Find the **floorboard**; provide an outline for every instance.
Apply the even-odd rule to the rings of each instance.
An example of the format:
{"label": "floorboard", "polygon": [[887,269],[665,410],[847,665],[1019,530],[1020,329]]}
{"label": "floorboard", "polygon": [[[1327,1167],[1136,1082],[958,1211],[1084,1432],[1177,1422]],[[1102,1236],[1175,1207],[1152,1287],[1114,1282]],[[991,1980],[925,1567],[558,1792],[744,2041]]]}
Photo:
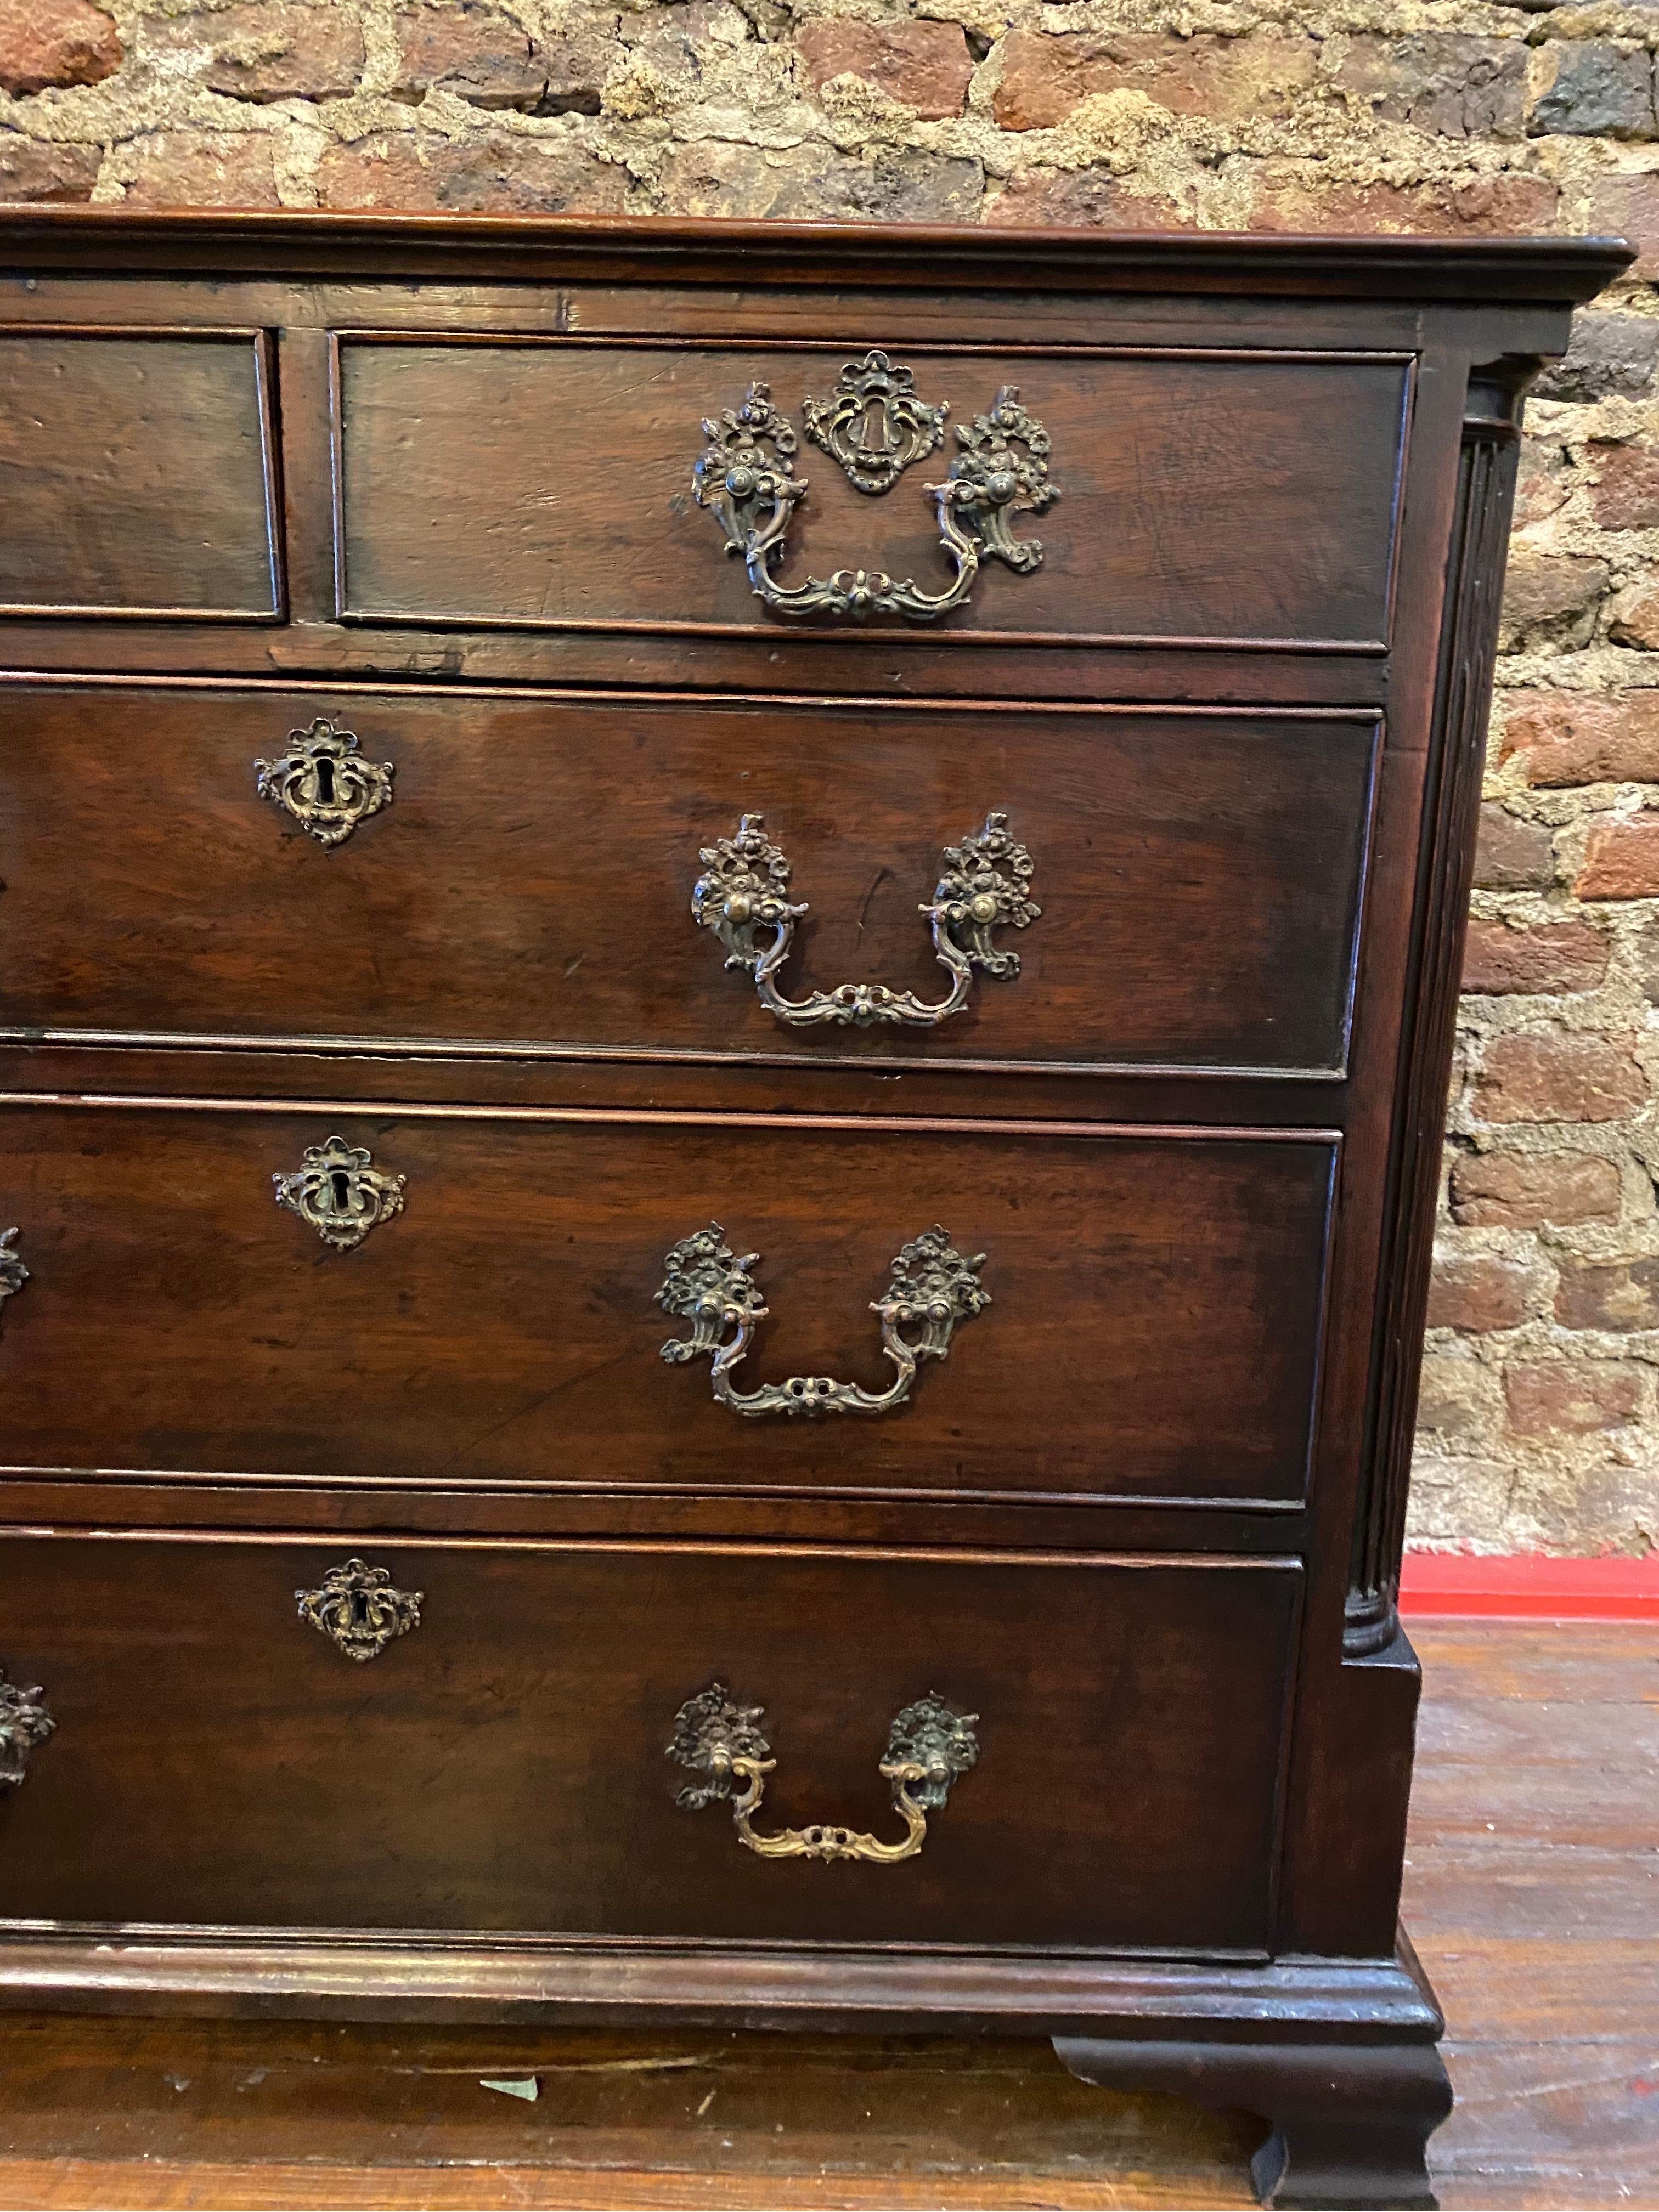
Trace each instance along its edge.
{"label": "floorboard", "polygon": [[[1243,2169],[1259,2126],[1165,2098],[1113,2095],[1073,2081],[1043,2045],[883,2040],[698,2032],[626,2034],[0,2016],[0,2212],[1216,2212],[1251,2203]],[[1449,2015],[1447,2052],[1460,2103],[1433,2149],[1446,2212],[1659,2212],[1659,1631],[1644,1626],[1432,1622],[1414,1632],[1429,1684],[1406,1892],[1407,1923]],[[483,2079],[535,2076],[534,2103],[483,2088]]]}

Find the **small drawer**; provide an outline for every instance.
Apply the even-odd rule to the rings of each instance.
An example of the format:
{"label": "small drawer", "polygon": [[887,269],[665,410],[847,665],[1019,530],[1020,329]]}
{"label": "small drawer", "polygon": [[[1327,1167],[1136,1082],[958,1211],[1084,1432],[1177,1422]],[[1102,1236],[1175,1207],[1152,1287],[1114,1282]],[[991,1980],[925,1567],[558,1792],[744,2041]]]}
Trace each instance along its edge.
{"label": "small drawer", "polygon": [[367,1114],[14,1104],[0,1118],[0,1224],[18,1228],[0,1345],[7,1462],[26,1467],[724,1494],[1300,1499],[1309,1476],[1335,1143],[1320,1133],[1118,1133],[1074,1125],[940,1124],[433,1109]]}
{"label": "small drawer", "polygon": [[[8,1676],[0,1709],[13,1781],[0,1780],[0,1881],[9,1922],[501,1930],[660,1937],[1259,1950],[1269,1944],[1276,1812],[1300,1571],[1289,1561],[898,1553],[875,1558],[801,1548],[263,1542],[0,1538]],[[772,1766],[743,1837],[734,1815],[752,1783],[732,1751]],[[748,1714],[720,1733],[723,1702]]]}
{"label": "small drawer", "polygon": [[182,621],[276,622],[283,614],[280,499],[270,404],[270,337],[255,330],[0,329],[0,448],[5,461],[6,526],[0,537],[0,615],[118,617]]}
{"label": "small drawer", "polygon": [[1172,1067],[1334,1075],[1345,1066],[1378,729],[1371,714],[837,706],[420,695],[100,685],[10,690],[0,773],[0,873],[6,884],[0,1028],[14,1035],[420,1045],[623,1058],[1031,1069]]}

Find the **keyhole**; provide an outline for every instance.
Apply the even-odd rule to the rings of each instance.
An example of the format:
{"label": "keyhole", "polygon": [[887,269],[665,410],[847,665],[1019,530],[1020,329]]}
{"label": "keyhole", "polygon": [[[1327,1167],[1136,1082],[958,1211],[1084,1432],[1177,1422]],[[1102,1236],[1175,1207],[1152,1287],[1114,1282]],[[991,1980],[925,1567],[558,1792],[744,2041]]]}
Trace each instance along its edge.
{"label": "keyhole", "polygon": [[350,1211],[350,1183],[349,1176],[343,1170],[331,1170],[330,1180],[333,1212],[343,1216]]}
{"label": "keyhole", "polygon": [[860,431],[859,442],[860,448],[866,452],[884,453],[888,448],[886,403],[879,399],[872,399],[867,403]]}
{"label": "keyhole", "polygon": [[334,775],[334,763],[326,757],[317,759],[315,765],[316,780],[319,802],[325,806],[333,805],[335,799]]}

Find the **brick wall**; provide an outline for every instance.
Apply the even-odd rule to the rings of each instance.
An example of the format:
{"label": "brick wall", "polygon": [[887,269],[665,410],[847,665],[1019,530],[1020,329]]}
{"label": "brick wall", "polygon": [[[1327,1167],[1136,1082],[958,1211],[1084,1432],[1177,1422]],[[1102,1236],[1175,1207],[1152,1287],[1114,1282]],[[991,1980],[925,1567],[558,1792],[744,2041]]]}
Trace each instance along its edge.
{"label": "brick wall", "polygon": [[1590,316],[1531,407],[1451,1126],[1415,1505],[1418,1535],[1498,1547],[1646,1550],[1659,1527],[1659,1113],[1650,1103],[1650,1007],[1659,994],[1659,310],[1649,279],[1659,274],[1658,6],[1522,7],[1454,0],[235,0],[219,7],[159,0],[0,0],[0,198],[206,205],[637,212],[1438,233],[1623,228],[1644,248],[1637,281]]}

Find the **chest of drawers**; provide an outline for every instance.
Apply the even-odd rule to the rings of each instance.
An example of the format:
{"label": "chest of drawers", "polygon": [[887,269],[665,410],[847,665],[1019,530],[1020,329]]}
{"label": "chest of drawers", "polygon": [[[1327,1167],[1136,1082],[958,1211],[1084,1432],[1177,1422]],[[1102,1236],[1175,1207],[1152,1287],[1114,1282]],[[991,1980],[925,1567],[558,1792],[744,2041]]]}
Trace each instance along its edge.
{"label": "chest of drawers", "polygon": [[1418,1670],[1393,1606],[1469,848],[1522,390],[1627,252],[1613,241],[1429,243],[286,216],[143,218],[76,210],[0,220],[0,1995],[7,2003],[503,2020],[660,2016],[1042,2033],[1086,2080],[1186,2091],[1263,2115],[1257,2188],[1279,2204],[1429,2203],[1422,2147],[1449,2104],[1434,2002],[1395,1924]]}

